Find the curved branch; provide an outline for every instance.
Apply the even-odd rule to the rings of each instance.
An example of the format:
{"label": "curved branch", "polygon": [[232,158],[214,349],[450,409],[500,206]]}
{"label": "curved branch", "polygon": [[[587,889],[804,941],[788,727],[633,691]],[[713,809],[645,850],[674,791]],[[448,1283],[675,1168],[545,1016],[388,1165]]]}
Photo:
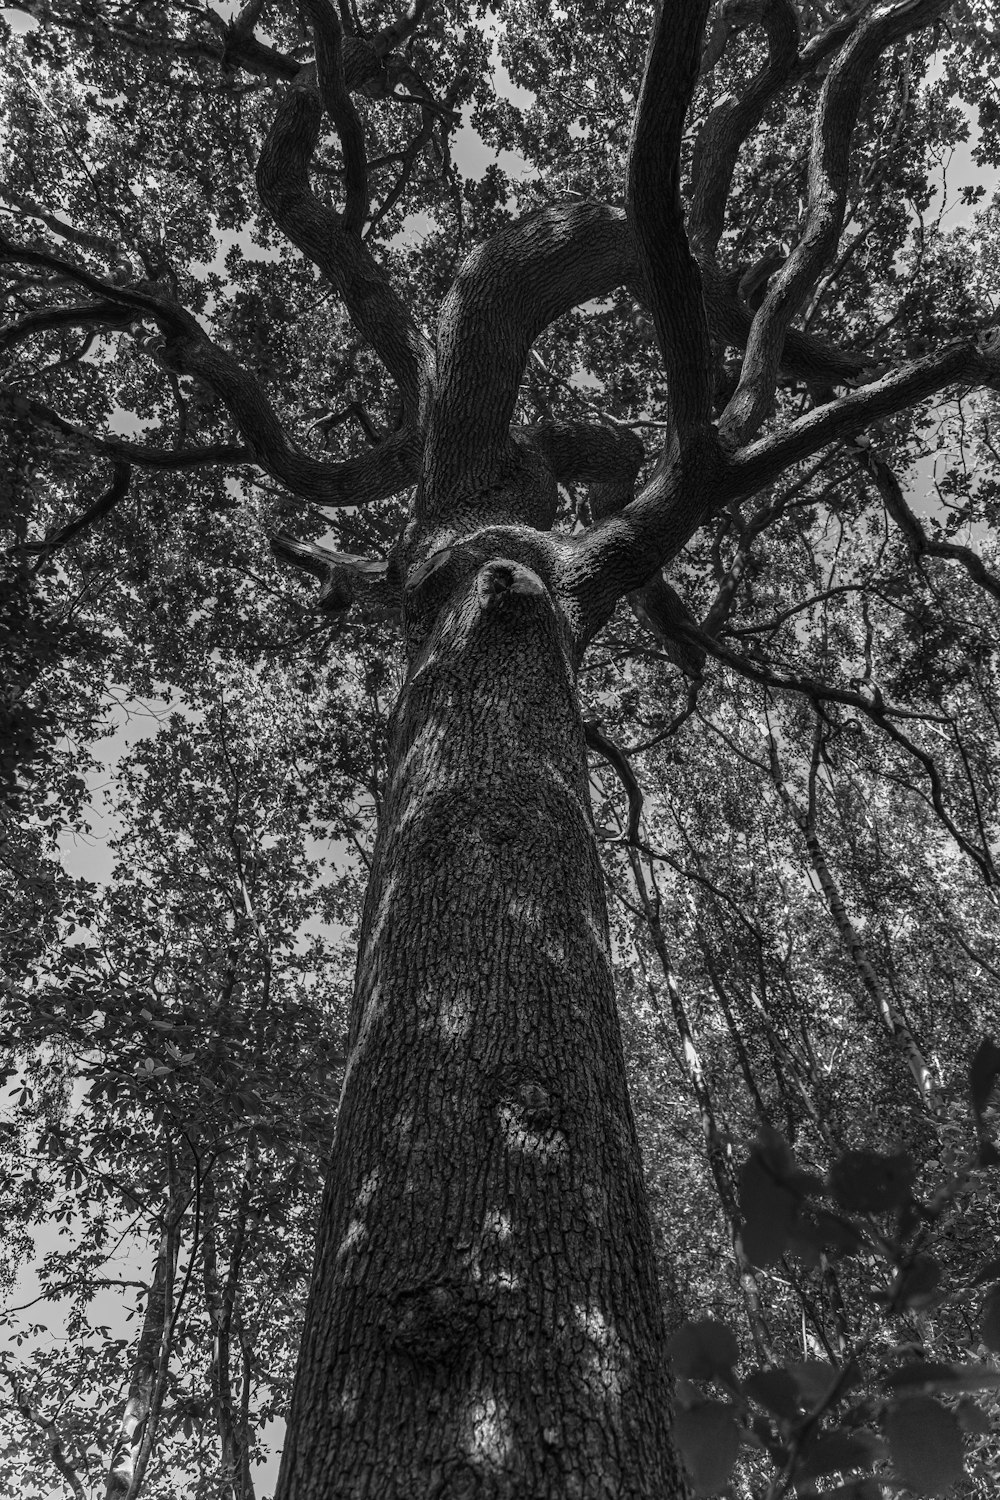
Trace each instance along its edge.
{"label": "curved branch", "polygon": [[727,466],[724,499],[747,495],[778,478],[790,465],[808,458],[830,442],[853,437],[873,423],[928,398],[947,386],[965,382],[996,387],[1000,382],[1000,330],[989,329],[980,334],[952,342],[939,351],[906,364],[832,402],[816,408],[778,432],[754,442],[733,455]]}
{"label": "curved branch", "polygon": [[187,449],[155,449],[121,438],[94,434],[66,419],[43,403],[24,397],[19,393],[0,388],[0,410],[25,418],[71,439],[93,452],[126,467],[130,464],[162,470],[186,470],[209,464],[241,464],[250,461],[249,449],[233,445],[218,445]]}
{"label": "curved branch", "polygon": [[369,202],[366,153],[363,128],[346,84],[344,59],[343,34],[339,19],[329,0],[304,0],[305,9],[312,23],[316,52],[316,66],[320,92],[326,112],[335,126],[341,145],[344,163],[346,192],[341,224],[345,232],[359,234],[367,215]]}
{"label": "curved branch", "polygon": [[622,212],[595,202],[544,207],[504,227],[466,258],[441,308],[437,338],[439,381],[428,430],[423,503],[429,513],[448,502],[459,489],[468,492],[490,485],[509,463],[508,433],[526,360],[533,340],[556,318],[580,303],[607,295],[631,276],[634,263],[630,237]]}
{"label": "curved branch", "polygon": [[846,200],[851,139],[862,99],[881,54],[891,43],[938,18],[951,0],[905,0],[900,4],[870,9],[832,67],[823,86],[814,118],[809,171],[809,200],[805,226],[798,243],[773,279],[752,324],[740,382],[719,423],[723,443],[732,449],[754,434],[770,411],[785,335],[809,291],[836,248],[842,227]]}
{"label": "curved branch", "polygon": [[318,93],[308,80],[299,75],[280,103],[256,168],[259,197],[287,238],[326,275],[343,300],[354,325],[382,361],[398,386],[407,422],[422,425],[433,369],[432,351],[382,269],[342,217],[322,204],[312,191],[307,172],[319,135],[323,112]]}
{"label": "curved branch", "polygon": [[996,600],[1000,601],[1000,578],[986,567],[979,555],[971,548],[954,542],[938,540],[927,535],[918,518],[909,508],[899,482],[888,465],[869,446],[856,450],[858,466],[872,478],[888,512],[902,533],[914,558],[928,555],[958,561],[973,580]]}
{"label": "curved branch", "polygon": [[[56,255],[18,247],[0,238],[0,257],[52,268],[101,297],[117,303],[156,323],[164,337],[156,356],[167,369],[202,380],[225,404],[246,444],[246,449],[225,448],[215,451],[215,461],[253,461],[295,494],[318,506],[337,507],[361,504],[393,494],[413,483],[419,463],[420,440],[406,429],[392,435],[376,448],[338,464],[315,459],[290,442],[261,382],[207,335],[190,312],[161,295],[131,287],[116,287]],[[147,449],[118,440],[99,439],[97,450],[138,463],[150,462]],[[61,430],[82,440],[90,440],[82,431],[56,417]],[[176,455],[169,449],[162,466],[177,467]],[[55,415],[40,407],[47,420]],[[161,466],[159,454],[152,461]]]}
{"label": "curved branch", "polygon": [[37,333],[65,327],[86,327],[94,330],[105,329],[123,331],[135,320],[121,306],[109,301],[95,303],[37,308],[0,330],[0,348],[10,348]]}
{"label": "curved branch", "polygon": [[625,752],[604,734],[601,719],[593,718],[584,721],[585,740],[588,747],[600,754],[614,769],[627,793],[629,806],[629,813],[624,843],[634,845],[638,842],[639,829],[644,799],[637,779]]}
{"label": "curved branch", "polygon": [[707,424],[712,412],[712,358],[699,269],[688,246],[680,190],[680,151],[684,121],[698,77],[702,39],[710,0],[663,0],[653,30],[640,89],[627,167],[626,190],[627,215],[634,235],[642,279],[652,313],[667,379],[672,415],[681,444]]}
{"label": "curved branch", "polygon": [[692,186],[689,226],[691,240],[700,253],[714,258],[723,229],[726,205],[740,148],[762,119],[769,104],[793,75],[798,57],[799,23],[792,0],[759,0],[754,10],[767,36],[769,53],[767,65],[752,79],[742,98],[725,97],[704,121],[695,146],[692,168]]}
{"label": "curved branch", "polygon": [[77,535],[107,514],[127,495],[131,477],[131,464],[117,459],[113,464],[113,474],[111,486],[85,511],[39,543],[27,544],[25,550],[30,553],[39,554],[39,561],[36,567],[40,567],[51,553],[63,547]]}

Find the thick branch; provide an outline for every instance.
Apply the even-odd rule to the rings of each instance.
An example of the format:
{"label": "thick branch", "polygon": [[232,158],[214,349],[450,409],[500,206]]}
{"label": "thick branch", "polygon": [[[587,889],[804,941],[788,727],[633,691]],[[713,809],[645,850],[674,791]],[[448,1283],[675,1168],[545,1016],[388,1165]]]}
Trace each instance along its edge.
{"label": "thick branch", "polygon": [[339,19],[329,0],[304,0],[306,11],[312,24],[315,42],[317,75],[323,104],[337,131],[343,153],[346,194],[341,223],[345,232],[360,234],[368,209],[367,163],[363,129],[346,84],[344,61],[344,39]]}
{"label": "thick branch", "polygon": [[791,0],[762,0],[753,8],[767,35],[769,54],[767,63],[738,100],[728,95],[711,112],[701,129],[695,148],[689,221],[691,239],[700,254],[714,258],[724,225],[725,209],[740,148],[762,119],[767,107],[791,77],[798,57],[799,20]]}
{"label": "thick branch", "polygon": [[515,440],[526,444],[542,457],[559,483],[581,481],[634,484],[644,457],[643,441],[628,429],[610,427],[595,423],[553,421],[514,429]]}
{"label": "thick branch", "polygon": [[949,385],[965,383],[995,386],[1000,380],[1000,331],[993,330],[948,344],[937,353],[912,361],[855,391],[811,411],[782,430],[745,447],[735,454],[727,466],[724,496],[726,500],[748,495],[775,480],[793,464],[808,458],[831,442],[855,436],[871,424],[928,398]]}
{"label": "thick branch", "polygon": [[720,433],[725,446],[735,447],[753,435],[770,411],[785,335],[815,281],[837,248],[846,204],[851,139],[860,105],[880,56],[891,43],[938,18],[951,0],[903,0],[902,4],[871,9],[830,69],[819,99],[814,119],[809,171],[809,200],[805,226],[797,245],[773,279],[752,324],[740,383],[720,422]]}
{"label": "thick branch", "polygon": [[389,564],[383,560],[333,552],[314,543],[302,542],[284,533],[276,533],[270,539],[271,549],[277,559],[300,569],[319,579],[322,584],[315,605],[317,609],[330,614],[341,614],[350,608],[358,594],[363,594],[366,603],[374,603],[383,615],[399,609],[400,590],[397,582],[389,577]]}
{"label": "thick branch", "polygon": [[123,331],[129,327],[134,318],[122,306],[110,301],[96,303],[37,308],[0,330],[0,348],[10,348],[35,334],[57,328],[80,327]]}
{"label": "thick branch", "polygon": [[912,362],[790,424],[785,430],[758,441],[726,460],[711,440],[676,459],[666,454],[639,495],[617,514],[609,517],[580,538],[566,566],[566,586],[579,597],[584,614],[596,631],[609,617],[618,598],[643,585],[659,567],[667,566],[716,507],[748,497],[833,441],[853,437],[874,422],[920,402],[945,387],[964,381],[995,387],[1000,385],[1000,329],[952,343],[936,354]]}
{"label": "thick branch", "polygon": [[544,208],[505,226],[464,260],[440,313],[437,342],[440,377],[429,428],[425,470],[425,503],[429,510],[447,503],[460,488],[467,493],[493,483],[509,462],[508,433],[526,360],[533,340],[557,317],[580,303],[606,296],[629,278],[634,260],[623,214],[602,204],[578,203]]}
{"label": "thick branch", "polygon": [[712,358],[699,270],[688,245],[680,193],[680,149],[685,117],[698,78],[702,38],[709,5],[708,0],[663,0],[654,27],[641,84],[627,168],[626,193],[627,215],[635,240],[642,281],[653,317],[667,378],[673,420],[681,443],[708,423],[712,407]]}
{"label": "thick branch", "polygon": [[300,76],[282,99],[256,169],[259,197],[287,238],[328,277],[344,302],[355,328],[381,359],[398,386],[407,422],[421,426],[433,371],[432,352],[405,305],[362,241],[338,214],[324,206],[311,190],[307,171],[319,136],[323,110],[316,89]]}
{"label": "thick branch", "polygon": [[0,388],[0,410],[28,419],[72,439],[75,443],[126,467],[130,464],[164,470],[184,470],[211,464],[239,464],[248,462],[251,456],[248,449],[234,445],[217,445],[188,449],[157,449],[134,443],[126,439],[91,433],[64,418],[44,404]]}

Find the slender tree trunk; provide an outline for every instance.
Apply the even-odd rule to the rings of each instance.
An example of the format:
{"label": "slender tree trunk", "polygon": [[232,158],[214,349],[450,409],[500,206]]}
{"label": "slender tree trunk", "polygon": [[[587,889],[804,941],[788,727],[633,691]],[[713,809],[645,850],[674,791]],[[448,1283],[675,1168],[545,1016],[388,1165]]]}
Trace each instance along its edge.
{"label": "slender tree trunk", "polygon": [[153,1445],[169,1360],[169,1334],[179,1241],[179,1221],[183,1211],[185,1195],[175,1187],[166,1206],[153,1274],[148,1293],[125,1405],[108,1470],[105,1500],[133,1500],[139,1493]]}
{"label": "slender tree trunk", "polygon": [[[637,1143],[627,1093],[611,970],[606,908],[589,801],[584,737],[565,622],[537,575],[496,552],[458,578],[443,565],[443,605],[409,604],[411,670],[394,715],[390,776],[362,927],[349,1062],[322,1219],[315,1272],[278,1490],[279,1500],[451,1500],[682,1496],[685,1492],[671,1449],[661,1310]],[[423,646],[414,623],[423,608],[433,622]]]}
{"label": "slender tree trunk", "polygon": [[202,1233],[202,1256],[204,1295],[213,1337],[210,1377],[216,1425],[219,1437],[222,1484],[227,1500],[256,1500],[249,1464],[247,1424],[234,1398],[232,1387],[232,1334],[242,1256],[246,1236],[249,1184],[245,1182],[238,1201],[228,1273],[224,1284],[220,1281],[217,1248],[218,1206],[213,1176],[208,1173],[203,1184],[204,1223]]}

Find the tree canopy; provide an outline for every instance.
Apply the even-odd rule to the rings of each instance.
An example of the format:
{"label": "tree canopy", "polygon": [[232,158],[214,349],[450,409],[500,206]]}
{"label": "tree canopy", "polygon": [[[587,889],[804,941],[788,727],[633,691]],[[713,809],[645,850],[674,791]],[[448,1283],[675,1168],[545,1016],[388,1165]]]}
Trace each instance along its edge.
{"label": "tree canopy", "polygon": [[[368,2],[27,0],[1,20],[5,157],[0,193],[3,590],[0,596],[0,962],[5,1324],[0,1361],[0,1495],[254,1497],[288,1406],[348,1041],[352,978],[377,825],[392,816],[394,704],[437,639],[464,565],[514,555],[511,588],[558,595],[587,742],[628,1075],[675,1369],[677,1442],[698,1494],[740,1496],[992,1493],[996,1483],[1000,1274],[992,1088],[1000,1073],[999,436],[997,28],[988,0],[752,0],[414,5],[400,15]],[[112,865],[95,879],[74,854],[106,800]],[[121,713],[152,703],[156,731],[123,748]]]}

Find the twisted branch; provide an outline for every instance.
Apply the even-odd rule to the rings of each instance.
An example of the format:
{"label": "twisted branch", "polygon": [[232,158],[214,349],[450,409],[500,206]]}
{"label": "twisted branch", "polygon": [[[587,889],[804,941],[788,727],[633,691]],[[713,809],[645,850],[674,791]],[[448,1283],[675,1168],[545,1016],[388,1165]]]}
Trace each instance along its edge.
{"label": "twisted branch", "polygon": [[287,239],[321,270],[342,298],[355,328],[380,358],[398,387],[407,424],[423,425],[433,366],[432,350],[416,326],[409,311],[357,233],[367,208],[367,187],[361,185],[358,163],[354,162],[354,185],[350,185],[352,167],[345,147],[349,178],[348,209],[343,217],[327,207],[314,195],[309,182],[309,165],[319,137],[323,111],[319,94],[306,74],[298,76],[281,100],[257,166],[257,188],[261,200]]}
{"label": "twisted branch", "polygon": [[900,4],[870,9],[832,66],[823,87],[814,118],[809,171],[809,196],[805,227],[795,248],[772,280],[751,326],[740,382],[719,424],[723,444],[733,449],[753,435],[769,413],[786,333],[819,275],[835,251],[842,227],[847,193],[851,138],[858,112],[878,59],[891,43],[938,18],[951,0],[905,0]]}
{"label": "twisted branch", "polygon": [[[340,463],[325,462],[305,453],[290,442],[261,382],[211,339],[190,312],[148,288],[116,287],[58,256],[14,245],[0,238],[0,258],[53,268],[104,300],[116,303],[155,323],[164,336],[156,355],[165,368],[202,380],[225,404],[247,447],[219,449],[214,456],[228,462],[252,460],[292,492],[323,508],[357,505],[398,492],[414,480],[419,456],[419,444],[408,430],[393,435],[376,449]],[[149,450],[119,440],[93,439],[69,423],[59,429],[97,445],[99,451],[138,463],[150,462]],[[157,454],[152,459],[156,466],[178,467],[175,453],[168,464]],[[64,421],[45,411],[45,420]]]}
{"label": "twisted branch", "polygon": [[702,38],[709,5],[707,0],[664,0],[655,21],[640,89],[626,175],[626,204],[647,302],[651,309],[670,394],[671,415],[681,444],[708,424],[712,408],[712,357],[699,268],[691,253],[685,231],[680,189],[680,148],[685,117],[698,78]]}

